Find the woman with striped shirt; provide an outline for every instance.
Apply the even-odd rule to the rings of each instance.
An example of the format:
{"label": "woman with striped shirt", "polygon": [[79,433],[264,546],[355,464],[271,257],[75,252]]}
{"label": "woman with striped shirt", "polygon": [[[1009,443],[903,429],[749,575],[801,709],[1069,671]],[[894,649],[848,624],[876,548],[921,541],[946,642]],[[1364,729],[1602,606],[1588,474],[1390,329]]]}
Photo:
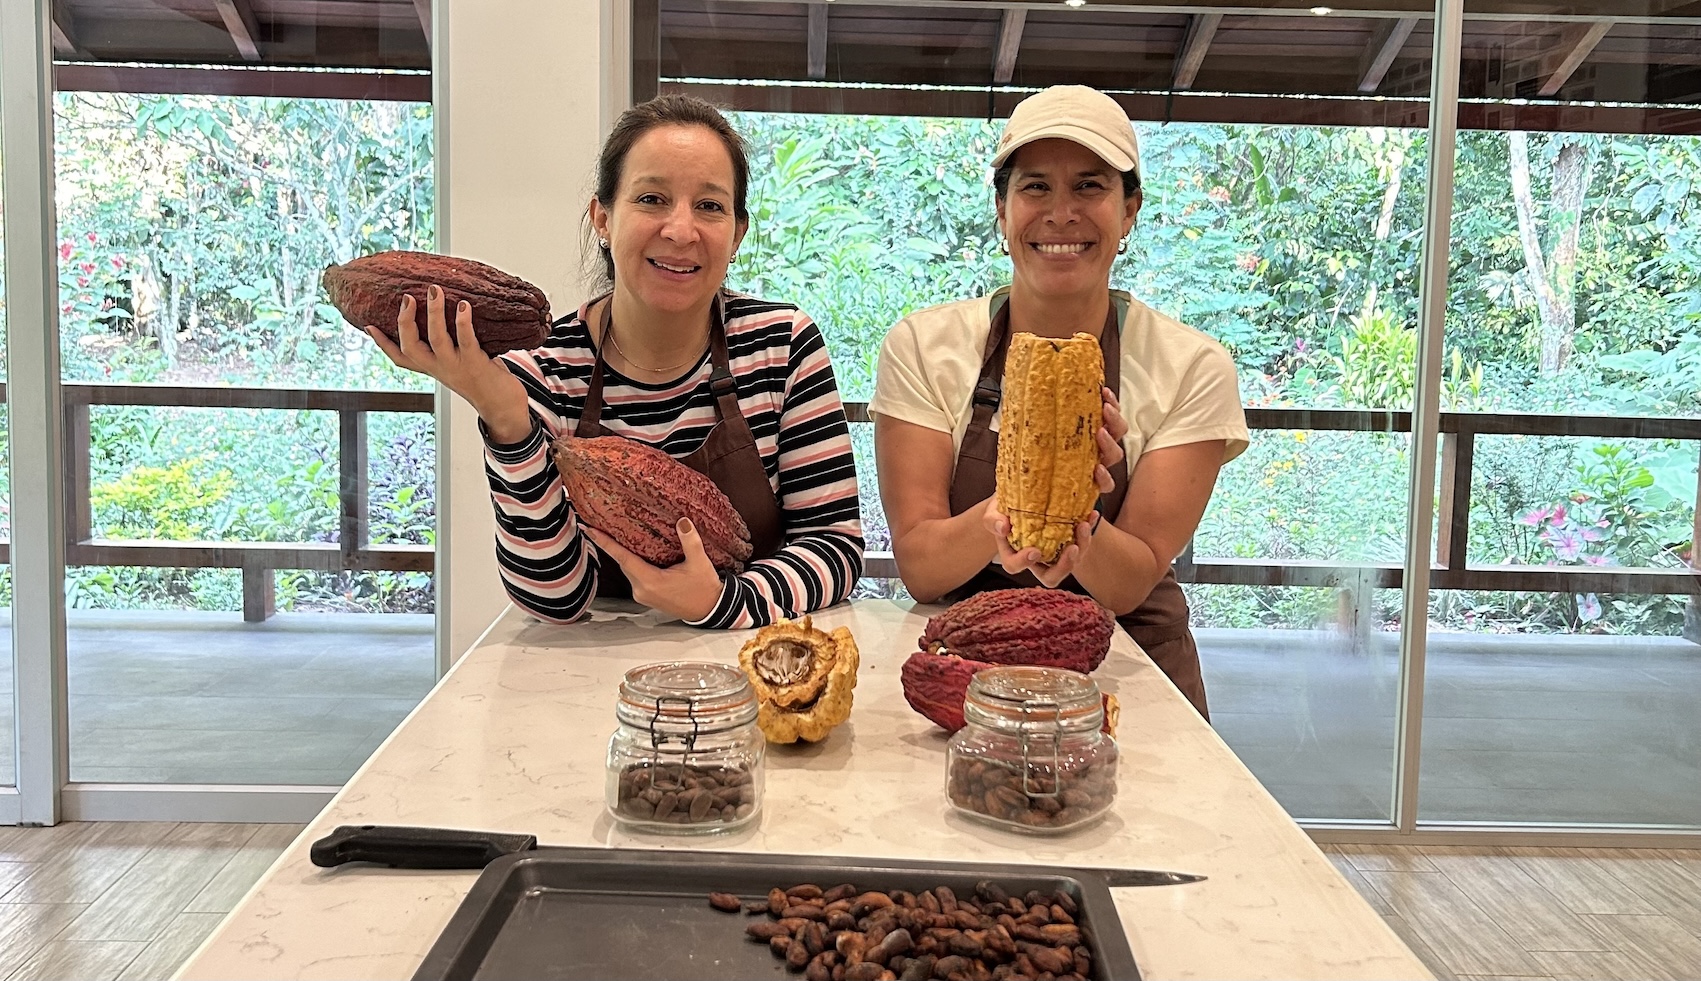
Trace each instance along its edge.
{"label": "woman with striped shirt", "polygon": [[[623,113],[601,151],[588,219],[612,289],[556,323],[543,347],[489,359],[475,345],[450,343],[439,291],[431,290],[427,312],[428,349],[419,342],[411,300],[403,300],[399,346],[368,330],[398,365],[430,374],[467,399],[479,412],[496,515],[498,563],[509,596],[538,618],[565,623],[582,616],[596,595],[626,596],[699,627],[742,629],[796,616],[845,600],[861,572],[863,549],[855,473],[845,416],[822,337],[814,322],[793,306],[725,291],[724,275],[748,226],[748,167],[741,139],[714,107],[692,98],[665,95]],[[742,573],[719,575],[687,518],[678,520],[685,561],[667,568],[654,567],[580,521],[549,454],[550,441],[564,435],[617,435],[658,448],[707,475],[726,493],[753,533],[754,556]],[[476,328],[464,303],[456,312],[456,337],[468,337]]]}

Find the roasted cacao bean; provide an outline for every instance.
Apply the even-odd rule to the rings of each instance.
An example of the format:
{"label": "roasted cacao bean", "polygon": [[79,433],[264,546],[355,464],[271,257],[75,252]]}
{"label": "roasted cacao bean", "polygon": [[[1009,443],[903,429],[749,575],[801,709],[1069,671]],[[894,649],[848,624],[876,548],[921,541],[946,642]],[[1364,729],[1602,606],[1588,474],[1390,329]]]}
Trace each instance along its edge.
{"label": "roasted cacao bean", "polygon": [[854,885],[846,883],[835,886],[823,893],[822,898],[829,905],[838,901],[852,898],[859,894],[860,890]]}
{"label": "roasted cacao bean", "polygon": [[755,812],[755,795],[750,771],[735,767],[701,767],[668,762],[657,764],[646,762],[627,766],[619,776],[615,813],[635,824],[702,825],[730,824],[748,817]]}
{"label": "roasted cacao bean", "polygon": [[[1115,760],[1064,766],[1060,773],[1054,773],[1050,764],[1029,764],[1024,781],[1023,766],[1019,761],[1006,762],[958,756],[948,776],[947,797],[959,808],[1029,828],[1056,830],[1069,828],[1101,815],[1115,798]],[[1005,903],[1007,896],[1000,899],[981,898],[988,902]]]}
{"label": "roasted cacao bean", "polygon": [[718,892],[709,894],[710,905],[717,910],[734,913],[739,912],[743,906],[743,902],[738,896],[728,893]]}
{"label": "roasted cacao bean", "polygon": [[751,939],[763,942],[782,936],[790,938],[790,931],[778,923],[771,921],[760,921],[747,925],[746,932]]}
{"label": "roasted cacao bean", "polygon": [[[1084,981],[1091,976],[1092,961],[1081,924],[1073,922],[1078,904],[1068,893],[1011,895],[998,882],[980,881],[966,898],[959,899],[948,886],[920,892],[870,890],[857,892],[847,884],[824,890],[813,884],[771,890],[766,900],[747,903],[731,892],[709,894],[714,909],[769,912],[775,918],[747,925],[747,934],[753,941],[765,941],[791,972],[802,972],[807,981],[898,981],[917,978],[949,981]],[[672,792],[681,797],[675,812],[689,807],[705,787],[687,784]]]}

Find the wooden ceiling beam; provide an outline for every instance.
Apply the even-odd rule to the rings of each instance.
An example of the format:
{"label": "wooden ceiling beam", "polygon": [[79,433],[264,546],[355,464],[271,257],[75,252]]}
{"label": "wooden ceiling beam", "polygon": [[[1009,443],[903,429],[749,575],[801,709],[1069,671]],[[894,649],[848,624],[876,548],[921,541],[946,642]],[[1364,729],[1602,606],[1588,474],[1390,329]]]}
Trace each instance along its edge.
{"label": "wooden ceiling beam", "polygon": [[1562,32],[1557,50],[1563,53],[1559,64],[1540,87],[1539,94],[1545,98],[1556,95],[1614,24],[1609,19],[1592,23],[1571,25]]}
{"label": "wooden ceiling beam", "polygon": [[249,0],[214,0],[215,5],[234,44],[243,58],[248,61],[259,61],[261,56],[257,44],[258,26]]}
{"label": "wooden ceiling beam", "polygon": [[1384,20],[1380,22],[1369,45],[1361,58],[1358,91],[1364,93],[1374,93],[1379,87],[1420,20],[1416,17],[1404,17],[1394,20]]}
{"label": "wooden ceiling beam", "polygon": [[51,19],[52,42],[55,55],[65,58],[80,57],[84,54],[78,40],[78,34],[73,16],[65,4],[56,3],[52,4]]}
{"label": "wooden ceiling beam", "polygon": [[420,23],[429,48],[432,43],[432,17],[431,0],[413,0],[416,13]]}
{"label": "wooden ceiling beam", "polygon": [[1224,16],[1220,13],[1190,14],[1185,36],[1177,53],[1172,78],[1172,87],[1177,90],[1191,89],[1214,36]]}
{"label": "wooden ceiling beam", "polygon": [[808,6],[807,49],[807,66],[808,74],[811,79],[824,79],[826,75],[826,63],[828,32],[828,8],[826,2],[811,2]]}
{"label": "wooden ceiling beam", "polygon": [[993,77],[994,84],[1009,84],[1012,80],[1025,24],[1026,10],[1022,8],[1008,8],[1003,11],[996,48]]}

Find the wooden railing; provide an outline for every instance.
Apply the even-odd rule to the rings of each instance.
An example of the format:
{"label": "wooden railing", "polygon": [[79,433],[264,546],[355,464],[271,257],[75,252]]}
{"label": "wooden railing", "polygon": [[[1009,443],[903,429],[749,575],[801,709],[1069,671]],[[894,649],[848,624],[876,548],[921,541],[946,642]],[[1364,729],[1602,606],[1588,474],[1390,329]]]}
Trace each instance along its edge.
{"label": "wooden railing", "polygon": [[[65,563],[70,566],[104,565],[180,568],[231,568],[243,570],[243,619],[254,622],[266,619],[274,610],[274,570],[283,569],[330,571],[433,571],[435,549],[425,545],[369,543],[367,414],[373,412],[433,412],[434,396],[429,393],[268,388],[65,383],[62,388],[65,529]],[[93,537],[90,497],[90,408],[94,405],[331,411],[337,413],[339,433],[339,531],[336,543],[296,542],[119,540]],[[7,561],[6,545],[0,545],[0,561]]]}
{"label": "wooden railing", "polygon": [[[1578,566],[1471,565],[1467,560],[1473,460],[1477,436],[1515,435],[1636,439],[1656,438],[1701,441],[1701,418],[1581,416],[1526,414],[1441,413],[1439,551],[1430,576],[1433,589],[1588,593],[1675,594],[1701,595],[1701,570]],[[1403,568],[1395,563],[1346,563],[1324,560],[1194,558],[1190,547],[1175,564],[1181,582],[1235,585],[1367,588],[1401,588]],[[1248,426],[1255,430],[1273,430],[1411,433],[1411,412],[1385,410],[1247,408]],[[865,572],[871,577],[896,577],[896,566],[889,552],[869,552]],[[853,422],[869,422],[866,403],[847,403],[847,413]],[[1693,540],[1701,544],[1701,511],[1698,507]]]}
{"label": "wooden railing", "polygon": [[[243,572],[245,620],[263,619],[272,612],[274,569],[431,571],[435,565],[432,547],[369,544],[367,414],[373,412],[432,412],[433,395],[425,393],[229,387],[67,383],[63,386],[67,565],[240,568]],[[337,543],[283,543],[232,541],[138,541],[93,538],[90,502],[90,407],[96,405],[316,410],[339,414],[340,525]],[[1477,436],[1510,435],[1701,441],[1701,418],[1442,413],[1438,554],[1430,578],[1434,589],[1701,595],[1701,573],[1695,569],[1602,567],[1474,565],[1467,560],[1472,475]],[[1177,578],[1188,583],[1398,589],[1404,574],[1399,564],[1301,560],[1194,558],[1190,549],[1176,563]],[[1378,410],[1248,408],[1248,426],[1261,430],[1410,433],[1410,412]],[[870,552],[865,565],[868,577],[895,578],[898,572],[890,552]],[[852,423],[868,423],[866,402],[845,405]],[[1701,508],[1697,510],[1694,541],[1701,545]],[[6,545],[0,542],[0,563],[8,559]]]}

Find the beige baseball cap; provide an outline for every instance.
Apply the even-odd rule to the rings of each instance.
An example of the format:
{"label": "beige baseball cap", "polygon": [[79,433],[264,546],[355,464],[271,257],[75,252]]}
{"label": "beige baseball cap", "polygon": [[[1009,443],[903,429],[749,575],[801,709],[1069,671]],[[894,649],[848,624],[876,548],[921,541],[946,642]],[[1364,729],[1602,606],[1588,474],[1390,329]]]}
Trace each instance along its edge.
{"label": "beige baseball cap", "polygon": [[1022,146],[1041,139],[1058,138],[1074,141],[1092,151],[1118,171],[1139,171],[1139,156],[1137,138],[1128,116],[1115,100],[1096,89],[1079,85],[1059,85],[1050,87],[1023,100],[1013,111],[1001,137],[991,166],[998,169]]}

